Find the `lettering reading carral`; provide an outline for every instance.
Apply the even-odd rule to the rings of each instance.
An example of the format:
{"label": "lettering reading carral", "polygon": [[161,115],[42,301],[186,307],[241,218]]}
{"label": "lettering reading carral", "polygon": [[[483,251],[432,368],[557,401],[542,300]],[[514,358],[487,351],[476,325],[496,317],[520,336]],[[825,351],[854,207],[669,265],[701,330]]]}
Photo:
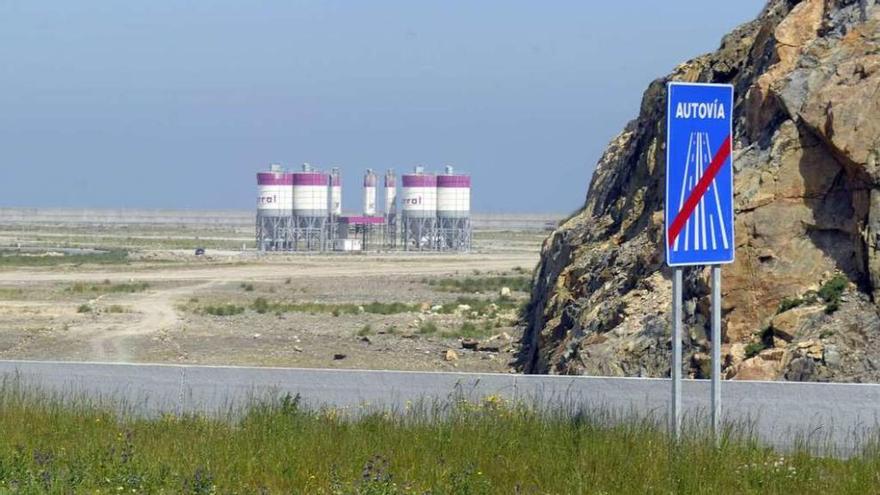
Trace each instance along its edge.
{"label": "lettering reading carral", "polygon": [[676,106],[675,118],[692,119],[690,118],[709,119],[726,119],[726,114],[724,106],[721,102],[716,100],[710,103],[700,102],[678,102]]}

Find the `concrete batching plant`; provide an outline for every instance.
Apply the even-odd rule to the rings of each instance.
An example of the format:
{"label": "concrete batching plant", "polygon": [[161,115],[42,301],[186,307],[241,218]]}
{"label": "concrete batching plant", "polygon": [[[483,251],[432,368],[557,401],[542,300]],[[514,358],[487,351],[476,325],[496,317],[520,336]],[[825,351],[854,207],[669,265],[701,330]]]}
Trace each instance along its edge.
{"label": "concrete batching plant", "polygon": [[399,248],[418,251],[441,250],[467,251],[471,248],[470,197],[471,178],[467,175],[456,174],[450,166],[440,175],[425,172],[422,167],[416,167],[414,172],[401,175],[400,209],[397,204],[397,178],[393,170],[387,170],[384,179],[384,210],[380,216],[377,211],[377,175],[369,168],[364,175],[364,199],[362,215],[343,215],[342,203],[341,174],[339,168],[334,167],[329,174],[304,164],[301,171],[289,172],[274,164],[269,171],[257,173],[258,192],[256,232],[257,248],[262,251],[281,251],[367,250],[379,245],[387,249]]}

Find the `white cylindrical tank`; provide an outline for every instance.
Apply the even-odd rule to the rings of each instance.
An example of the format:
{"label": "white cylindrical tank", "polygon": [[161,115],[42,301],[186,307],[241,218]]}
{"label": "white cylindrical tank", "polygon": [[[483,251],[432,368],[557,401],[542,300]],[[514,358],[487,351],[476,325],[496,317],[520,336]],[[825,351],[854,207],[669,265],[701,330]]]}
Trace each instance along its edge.
{"label": "white cylindrical tank", "polygon": [[270,171],[257,173],[257,188],[258,192],[257,205],[258,212],[263,216],[290,216],[293,206],[292,197],[293,191],[292,187],[293,181],[293,174],[283,171],[280,165],[272,164]]}
{"label": "white cylindrical tank", "polygon": [[334,216],[339,216],[342,212],[342,202],[341,179],[340,171],[338,167],[334,167],[331,171],[330,176],[330,214]]}
{"label": "white cylindrical tank", "polygon": [[377,197],[376,192],[377,178],[372,169],[367,169],[364,178],[364,203],[363,212],[365,216],[375,216],[376,212],[376,199]]}
{"label": "white cylindrical tank", "polygon": [[384,183],[385,194],[384,196],[385,204],[384,213],[387,215],[396,214],[397,210],[396,199],[397,195],[396,178],[393,170],[389,169],[385,174]]}
{"label": "white cylindrical tank", "polygon": [[453,168],[448,166],[443,174],[437,176],[437,216],[441,218],[466,218],[470,216],[470,206],[471,178],[467,175],[454,173]]}
{"label": "white cylindrical tank", "polygon": [[402,174],[402,212],[405,217],[414,218],[435,218],[437,209],[437,176],[432,174],[427,174],[422,171],[421,167],[418,167],[414,173],[406,174]]}
{"label": "white cylindrical tank", "polygon": [[292,172],[293,206],[292,210],[295,216],[299,216],[306,217],[311,216],[316,217],[327,216],[328,212],[328,187],[329,179],[326,173],[312,170],[307,164],[304,164],[302,172]]}

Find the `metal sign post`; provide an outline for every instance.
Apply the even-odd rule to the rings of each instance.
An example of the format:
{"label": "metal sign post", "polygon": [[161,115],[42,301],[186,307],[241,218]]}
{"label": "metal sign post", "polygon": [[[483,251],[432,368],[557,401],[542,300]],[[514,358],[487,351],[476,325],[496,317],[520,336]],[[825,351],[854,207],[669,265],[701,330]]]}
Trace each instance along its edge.
{"label": "metal sign post", "polygon": [[683,266],[711,266],[712,300],[711,334],[712,346],[711,407],[711,427],[717,439],[721,423],[720,375],[721,318],[720,265],[734,262],[734,250],[732,140],[733,86],[719,84],[670,82],[668,86],[665,215],[666,225],[665,248],[667,265],[673,268],[672,359],[670,374],[672,382],[671,431],[676,438],[680,436],[682,420],[682,330]]}
{"label": "metal sign post", "polygon": [[720,391],[721,369],[721,271],[720,265],[713,265],[711,277],[712,287],[712,298],[711,302],[712,322],[711,334],[712,346],[712,364],[711,385],[712,405],[711,409],[712,421],[712,430],[716,440],[719,438],[721,422],[721,398]]}
{"label": "metal sign post", "polygon": [[672,356],[671,370],[672,390],[672,404],[671,423],[670,428],[675,438],[678,439],[681,431],[681,407],[682,361],[682,268],[677,267],[673,269],[673,307]]}

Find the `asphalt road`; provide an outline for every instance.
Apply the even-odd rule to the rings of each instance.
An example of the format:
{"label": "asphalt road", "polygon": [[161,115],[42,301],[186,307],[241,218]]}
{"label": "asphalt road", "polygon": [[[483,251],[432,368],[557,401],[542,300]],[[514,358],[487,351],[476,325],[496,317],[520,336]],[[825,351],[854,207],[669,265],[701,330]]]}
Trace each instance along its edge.
{"label": "asphalt road", "polygon": [[[377,371],[87,363],[20,361],[0,361],[0,373],[7,379],[17,376],[21,383],[71,399],[83,397],[106,402],[139,414],[184,413],[232,414],[256,400],[297,393],[309,407],[331,406],[355,413],[368,410],[402,410],[409,404],[441,404],[460,398],[475,400],[491,395],[535,403],[540,406],[609,413],[615,417],[638,416],[666,420],[670,393],[669,379],[659,379]],[[876,438],[880,416],[880,385],[776,382],[729,382],[722,385],[723,415],[727,422],[746,422],[763,442],[786,449],[806,440],[814,449],[846,455],[855,451],[869,438]],[[686,380],[682,391],[686,423],[705,425],[709,406],[709,385],[707,381]]]}

